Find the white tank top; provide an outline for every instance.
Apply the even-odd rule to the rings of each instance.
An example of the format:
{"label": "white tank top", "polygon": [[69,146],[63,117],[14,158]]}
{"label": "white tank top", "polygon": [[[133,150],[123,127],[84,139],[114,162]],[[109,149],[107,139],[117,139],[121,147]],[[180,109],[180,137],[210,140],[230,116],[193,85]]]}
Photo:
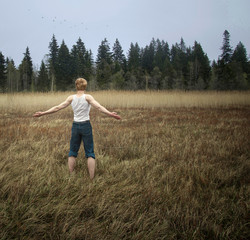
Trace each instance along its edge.
{"label": "white tank top", "polygon": [[86,100],[86,95],[84,94],[80,97],[75,96],[77,95],[73,95],[73,99],[71,103],[72,108],[74,113],[74,121],[76,122],[80,122],[89,120],[89,114],[91,106]]}

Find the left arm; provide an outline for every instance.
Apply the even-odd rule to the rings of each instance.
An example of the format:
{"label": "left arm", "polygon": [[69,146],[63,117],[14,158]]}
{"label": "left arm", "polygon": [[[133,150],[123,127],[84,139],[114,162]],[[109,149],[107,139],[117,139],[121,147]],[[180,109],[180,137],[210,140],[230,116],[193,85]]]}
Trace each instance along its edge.
{"label": "left arm", "polygon": [[45,115],[54,113],[59,111],[69,106],[71,103],[73,99],[73,96],[69,96],[65,101],[58,105],[51,108],[46,111],[42,112],[37,112],[32,116],[35,117],[39,117]]}
{"label": "left arm", "polygon": [[90,95],[88,95],[90,94],[86,95],[86,99],[89,104],[97,109],[101,112],[106,114],[111,117],[113,117],[118,120],[122,119],[121,118],[116,112],[111,112],[109,111],[99,103]]}

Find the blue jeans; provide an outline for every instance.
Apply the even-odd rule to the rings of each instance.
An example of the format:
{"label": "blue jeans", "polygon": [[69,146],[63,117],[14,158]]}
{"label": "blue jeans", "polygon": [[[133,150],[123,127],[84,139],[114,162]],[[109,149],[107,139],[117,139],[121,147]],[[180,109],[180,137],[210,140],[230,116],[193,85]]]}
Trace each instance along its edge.
{"label": "blue jeans", "polygon": [[85,154],[86,158],[87,158],[91,157],[95,159],[94,148],[93,138],[92,131],[92,127],[90,121],[86,121],[84,122],[73,122],[72,127],[71,137],[70,144],[70,151],[68,156],[70,157],[71,156],[77,157],[80,146],[82,141],[83,141],[84,151],[85,149]]}

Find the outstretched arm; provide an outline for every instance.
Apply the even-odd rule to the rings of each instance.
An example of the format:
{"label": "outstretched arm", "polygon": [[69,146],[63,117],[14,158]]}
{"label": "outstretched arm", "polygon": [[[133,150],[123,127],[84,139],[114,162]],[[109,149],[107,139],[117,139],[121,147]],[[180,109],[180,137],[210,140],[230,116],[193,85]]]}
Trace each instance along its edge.
{"label": "outstretched arm", "polygon": [[65,101],[58,105],[53,107],[46,111],[42,112],[37,112],[32,116],[35,117],[39,117],[45,115],[54,113],[59,111],[60,110],[65,108],[70,105],[73,99],[73,96],[69,96]]}
{"label": "outstretched arm", "polygon": [[97,109],[103,113],[104,113],[109,116],[112,117],[113,117],[118,120],[122,119],[121,118],[116,112],[111,112],[109,111],[99,103],[90,95],[86,95],[86,99],[91,106],[95,107]]}

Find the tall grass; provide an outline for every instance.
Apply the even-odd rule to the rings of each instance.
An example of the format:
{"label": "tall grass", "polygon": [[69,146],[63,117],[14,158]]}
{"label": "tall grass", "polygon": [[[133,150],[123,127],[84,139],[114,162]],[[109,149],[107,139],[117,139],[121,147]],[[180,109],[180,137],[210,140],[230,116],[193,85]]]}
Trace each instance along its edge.
{"label": "tall grass", "polygon": [[[65,109],[55,114],[36,119],[30,116],[39,109],[43,110],[64,100],[69,93],[0,95],[0,102],[0,151],[0,239],[108,239],[135,239],[248,239],[249,234],[248,221],[249,203],[250,113],[249,98],[245,93],[222,93],[221,97],[216,93],[193,93],[193,98],[186,93],[168,92],[148,92],[94,92],[94,97],[104,105],[121,114],[124,120],[118,121],[108,118],[92,109],[91,114],[97,161],[96,176],[92,182],[89,178],[83,148],[81,147],[74,176],[70,176],[67,167],[72,113],[70,109]],[[171,104],[163,96],[173,94],[176,102]],[[205,98],[214,102],[196,106]],[[232,98],[222,103],[222,99],[226,99],[227,94]],[[211,98],[211,94],[217,97],[217,102]],[[160,99],[165,99],[164,107],[159,104],[163,104]],[[155,105],[148,104],[150,98]]]}
{"label": "tall grass", "polygon": [[[148,91],[150,92],[140,91],[135,92],[127,91],[100,91],[98,92],[90,92],[94,97],[104,105],[108,107],[125,108],[148,108],[171,107],[206,107],[235,106],[239,105],[244,106],[250,104],[250,92],[218,92],[210,91],[204,92],[192,91],[188,92],[174,91]],[[62,93],[32,93],[2,94],[0,96],[0,105],[1,109],[5,108],[14,109],[30,110],[36,108],[42,108],[57,104],[65,100],[70,95],[75,93],[71,92],[66,92]]]}

